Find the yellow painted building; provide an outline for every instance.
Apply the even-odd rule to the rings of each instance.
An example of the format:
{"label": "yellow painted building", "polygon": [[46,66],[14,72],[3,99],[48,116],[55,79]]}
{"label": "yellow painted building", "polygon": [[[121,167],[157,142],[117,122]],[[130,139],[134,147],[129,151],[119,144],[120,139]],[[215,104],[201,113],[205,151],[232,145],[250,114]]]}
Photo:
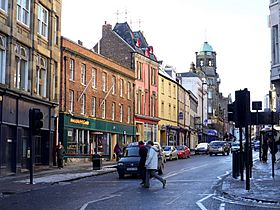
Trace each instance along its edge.
{"label": "yellow painted building", "polygon": [[167,73],[160,69],[159,71],[158,96],[158,116],[160,120],[159,123],[159,131],[158,140],[161,144],[162,145],[176,145],[178,140],[178,135],[177,131],[178,125],[178,105],[177,82],[172,79]]}

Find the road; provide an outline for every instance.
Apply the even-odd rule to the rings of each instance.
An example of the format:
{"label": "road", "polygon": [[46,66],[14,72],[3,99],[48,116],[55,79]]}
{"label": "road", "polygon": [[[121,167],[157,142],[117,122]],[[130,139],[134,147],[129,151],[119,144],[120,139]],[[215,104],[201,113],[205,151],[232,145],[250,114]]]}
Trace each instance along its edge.
{"label": "road", "polygon": [[13,195],[0,199],[0,210],[10,209],[17,210],[57,210],[87,210],[98,209],[102,210],[113,209],[123,210],[124,209],[141,209],[145,210],[150,209],[189,209],[193,210],[197,209],[206,210],[230,210],[228,209],[248,210],[252,209],[256,210],[264,208],[244,202],[237,202],[228,200],[219,195],[219,188],[221,188],[221,180],[231,169],[231,156],[217,156],[197,155],[187,159],[166,162],[163,178],[167,179],[167,184],[165,189],[162,188],[162,184],[157,180],[152,180],[150,189],[143,188],[139,185],[140,180],[133,177],[127,177],[124,179],[119,179],[117,173],[112,173],[95,177],[91,177],[71,182],[63,182],[38,190],[20,194]]}

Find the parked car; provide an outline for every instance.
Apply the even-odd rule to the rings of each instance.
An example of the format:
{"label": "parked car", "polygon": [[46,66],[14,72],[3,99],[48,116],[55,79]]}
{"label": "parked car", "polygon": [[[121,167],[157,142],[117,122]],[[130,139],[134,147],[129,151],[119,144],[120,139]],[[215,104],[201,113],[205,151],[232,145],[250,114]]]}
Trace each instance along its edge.
{"label": "parked car", "polygon": [[225,141],[212,141],[211,143],[210,141],[209,148],[209,155],[212,156],[213,154],[218,155],[216,154],[221,154],[225,155],[225,154],[229,155],[230,151],[230,147],[228,143]]}
{"label": "parked car", "polygon": [[258,140],[256,141],[254,141],[254,147],[253,145],[254,151],[259,151],[260,147],[260,141]]}
{"label": "parked car", "polygon": [[178,157],[181,158],[190,158],[190,150],[187,146],[183,145],[181,146],[177,146],[176,148],[178,151]]}
{"label": "parked car", "polygon": [[165,152],[166,159],[170,160],[177,159],[178,161],[179,156],[178,158],[178,153],[177,149],[173,146],[165,146],[163,150],[164,154]]}
{"label": "parked car", "polygon": [[[140,175],[139,167],[140,158],[139,153],[139,149],[138,142],[132,142],[134,143],[130,143],[124,150],[124,151],[123,155],[117,163],[117,170],[119,177],[120,178],[124,178],[126,174],[133,175]],[[162,158],[159,155],[158,162],[158,174],[163,174],[164,165],[163,164]]]}
{"label": "parked car", "polygon": [[207,143],[199,143],[195,148],[195,154],[208,154],[209,150],[209,144]]}

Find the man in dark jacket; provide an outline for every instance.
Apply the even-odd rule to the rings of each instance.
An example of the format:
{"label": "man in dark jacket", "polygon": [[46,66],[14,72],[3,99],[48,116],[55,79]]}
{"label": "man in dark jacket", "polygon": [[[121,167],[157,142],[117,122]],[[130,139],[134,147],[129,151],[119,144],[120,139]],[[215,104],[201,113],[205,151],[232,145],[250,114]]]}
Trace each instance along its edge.
{"label": "man in dark jacket", "polygon": [[143,141],[139,141],[138,146],[139,144],[139,154],[140,158],[139,167],[140,174],[142,181],[140,184],[144,184],[145,183],[146,171],[145,164],[148,150],[145,145]]}

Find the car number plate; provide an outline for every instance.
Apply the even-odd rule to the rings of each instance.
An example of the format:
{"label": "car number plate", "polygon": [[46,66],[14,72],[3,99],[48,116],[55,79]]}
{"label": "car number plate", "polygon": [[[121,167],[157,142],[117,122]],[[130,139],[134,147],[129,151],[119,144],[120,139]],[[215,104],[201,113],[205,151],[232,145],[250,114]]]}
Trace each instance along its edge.
{"label": "car number plate", "polygon": [[132,168],[127,168],[127,171],[137,171],[139,169],[136,167],[130,167]]}

